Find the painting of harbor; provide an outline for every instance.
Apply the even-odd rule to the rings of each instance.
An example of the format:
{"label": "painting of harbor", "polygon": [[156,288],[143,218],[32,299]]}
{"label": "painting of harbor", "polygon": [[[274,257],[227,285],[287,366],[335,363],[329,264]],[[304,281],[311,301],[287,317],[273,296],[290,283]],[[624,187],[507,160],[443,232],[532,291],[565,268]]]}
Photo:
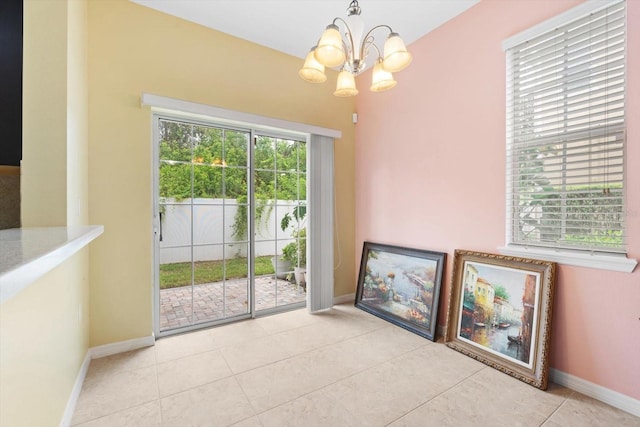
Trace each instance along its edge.
{"label": "painting of harbor", "polygon": [[365,242],[358,284],[356,306],[430,339],[434,340],[440,289],[445,254],[443,253],[403,248]]}
{"label": "painting of harbor", "polygon": [[547,389],[549,366],[549,351],[556,270],[556,264],[550,261],[456,249],[454,255],[447,327],[444,343],[449,347],[542,390]]}
{"label": "painting of harbor", "polygon": [[458,339],[459,338],[495,354],[505,356],[513,361],[526,367],[532,367],[534,344],[531,338],[536,336],[536,322],[540,279],[539,273],[478,262],[465,261],[462,274],[463,297],[460,302]]}

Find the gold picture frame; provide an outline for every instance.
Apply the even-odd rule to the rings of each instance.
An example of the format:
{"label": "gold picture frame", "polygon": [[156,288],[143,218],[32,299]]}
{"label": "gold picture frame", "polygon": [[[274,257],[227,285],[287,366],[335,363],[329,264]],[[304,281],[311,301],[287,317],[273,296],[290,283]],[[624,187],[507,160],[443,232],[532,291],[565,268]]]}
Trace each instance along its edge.
{"label": "gold picture frame", "polygon": [[447,346],[542,390],[547,389],[550,335],[556,271],[556,264],[552,262],[462,250],[456,250],[454,254],[453,269],[445,339]]}

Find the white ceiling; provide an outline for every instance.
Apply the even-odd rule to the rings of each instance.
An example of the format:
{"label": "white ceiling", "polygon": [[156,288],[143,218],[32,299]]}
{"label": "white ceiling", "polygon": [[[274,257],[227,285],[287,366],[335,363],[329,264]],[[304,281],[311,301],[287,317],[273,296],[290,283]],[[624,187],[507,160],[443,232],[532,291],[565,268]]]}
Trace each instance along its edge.
{"label": "white ceiling", "polygon": [[[161,0],[131,0],[132,2],[158,10],[214,29],[297,57],[304,58],[312,46],[316,44],[325,27],[336,17],[345,18],[349,0]],[[365,24],[365,32],[376,25],[383,24],[388,25],[401,36],[407,45],[474,5],[480,0],[360,0],[361,16]],[[386,37],[386,33],[380,31],[379,36]]]}

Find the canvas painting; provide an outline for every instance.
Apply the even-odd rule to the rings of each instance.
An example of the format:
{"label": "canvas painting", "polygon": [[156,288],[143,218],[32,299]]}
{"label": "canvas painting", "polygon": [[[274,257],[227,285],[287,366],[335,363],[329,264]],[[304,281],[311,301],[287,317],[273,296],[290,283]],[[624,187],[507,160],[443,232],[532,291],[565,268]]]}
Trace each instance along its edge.
{"label": "canvas painting", "polygon": [[444,259],[444,253],[398,247],[365,242],[363,250],[356,300],[356,306],[362,309],[430,339],[434,339]]}
{"label": "canvas painting", "polygon": [[538,306],[536,298],[540,284],[540,274],[511,268],[470,261],[465,261],[463,270],[464,284],[464,296],[460,304],[460,328],[459,338],[466,340],[476,346],[484,348],[491,352],[508,357],[524,366],[531,367],[532,355],[532,337],[536,337],[536,310]]}
{"label": "canvas painting", "polygon": [[446,339],[448,346],[542,389],[546,389],[548,370],[548,352],[550,336],[555,274],[555,264],[547,261],[460,250],[455,250],[454,262]]}

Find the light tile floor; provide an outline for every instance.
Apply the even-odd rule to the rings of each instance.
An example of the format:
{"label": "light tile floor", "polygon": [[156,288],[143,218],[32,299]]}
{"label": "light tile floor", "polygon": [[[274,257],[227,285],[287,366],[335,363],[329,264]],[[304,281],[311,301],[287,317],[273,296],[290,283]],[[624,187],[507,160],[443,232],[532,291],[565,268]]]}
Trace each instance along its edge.
{"label": "light tile floor", "polygon": [[86,427],[161,426],[165,427],[208,426],[497,426],[640,426],[639,418],[552,383],[545,393],[450,349],[441,343],[431,342],[348,305],[340,305],[324,313],[312,315],[305,310],[298,310],[158,340],[155,347],[92,360],[71,424]]}

